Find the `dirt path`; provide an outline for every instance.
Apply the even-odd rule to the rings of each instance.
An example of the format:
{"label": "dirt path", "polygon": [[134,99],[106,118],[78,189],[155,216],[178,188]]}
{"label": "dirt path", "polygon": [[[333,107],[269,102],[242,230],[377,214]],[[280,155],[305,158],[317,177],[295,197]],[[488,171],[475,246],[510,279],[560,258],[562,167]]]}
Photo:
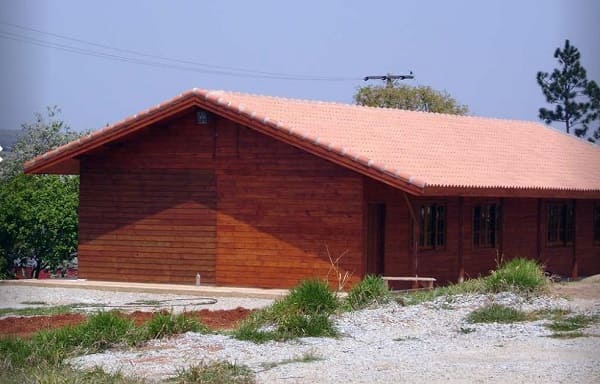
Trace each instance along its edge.
{"label": "dirt path", "polygon": [[596,275],[572,282],[556,283],[551,285],[550,294],[556,297],[562,297],[568,300],[572,308],[582,312],[591,313],[600,313],[600,275]]}
{"label": "dirt path", "polygon": [[556,283],[551,286],[551,292],[554,294],[572,299],[591,300],[600,299],[600,275],[596,275],[573,282],[563,283]]}

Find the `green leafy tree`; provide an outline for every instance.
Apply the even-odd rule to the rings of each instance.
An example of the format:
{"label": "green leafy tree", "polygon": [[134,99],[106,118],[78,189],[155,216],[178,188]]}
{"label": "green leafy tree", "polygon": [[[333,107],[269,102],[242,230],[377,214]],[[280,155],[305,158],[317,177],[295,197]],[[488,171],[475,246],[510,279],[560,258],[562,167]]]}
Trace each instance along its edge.
{"label": "green leafy tree", "polygon": [[65,176],[25,175],[21,174],[16,176],[0,189],[0,246],[9,261],[16,259],[26,259],[35,261],[33,277],[38,277],[40,270],[47,268],[54,269],[72,258],[77,246],[77,234],[78,178]]}
{"label": "green leafy tree", "polygon": [[395,81],[388,80],[384,86],[368,86],[360,87],[354,96],[356,104],[365,106],[389,108],[442,113],[464,115],[468,113],[468,107],[465,105],[460,105],[451,95],[444,91],[439,91],[427,86],[412,86],[401,84]]}
{"label": "green leafy tree", "polygon": [[34,122],[23,124],[19,137],[13,148],[11,156],[0,163],[0,255],[3,259],[0,265],[4,267],[3,275],[11,268],[15,259],[27,259],[35,261],[36,266],[33,277],[38,277],[41,268],[56,268],[64,261],[70,259],[77,246],[77,215],[79,178],[72,176],[38,175],[23,175],[23,163],[79,136],[57,117],[60,110],[56,107],[47,108],[47,115],[36,113]]}
{"label": "green leafy tree", "polygon": [[580,62],[581,55],[578,49],[572,45],[566,40],[563,49],[557,48],[553,56],[558,60],[559,68],[555,68],[551,74],[541,71],[537,73],[537,80],[548,103],[554,105],[554,109],[539,108],[539,118],[550,124],[554,122],[564,122],[567,134],[573,133],[579,137],[585,137],[590,123],[594,120],[593,115],[588,115],[591,105],[589,92],[593,91],[590,87],[594,88],[595,82],[588,82],[586,71],[582,66]]}

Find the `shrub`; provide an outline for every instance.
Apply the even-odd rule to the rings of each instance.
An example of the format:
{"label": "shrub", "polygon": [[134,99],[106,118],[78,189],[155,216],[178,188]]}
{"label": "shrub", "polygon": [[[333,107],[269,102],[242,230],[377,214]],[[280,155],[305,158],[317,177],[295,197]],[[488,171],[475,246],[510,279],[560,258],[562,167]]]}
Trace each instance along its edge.
{"label": "shrub", "polygon": [[542,268],[536,261],[520,258],[516,258],[507,262],[503,262],[496,271],[492,271],[490,275],[484,278],[486,290],[489,292],[513,291],[518,292],[533,292],[541,289],[546,285],[547,281]]}
{"label": "shrub", "polygon": [[180,314],[176,315],[171,312],[156,313],[151,320],[146,323],[146,338],[152,339],[155,338],[160,338],[176,334],[184,333],[189,331],[206,333],[209,331],[207,327],[200,323],[195,319],[186,317],[185,314]]}
{"label": "shrub", "polygon": [[468,320],[473,323],[510,323],[524,321],[528,319],[527,313],[513,308],[498,304],[494,304],[475,310],[468,315]]}
{"label": "shrub", "polygon": [[350,290],[345,300],[345,306],[350,309],[354,310],[363,308],[374,303],[380,304],[388,301],[391,294],[386,282],[379,276],[368,275],[363,279]]}

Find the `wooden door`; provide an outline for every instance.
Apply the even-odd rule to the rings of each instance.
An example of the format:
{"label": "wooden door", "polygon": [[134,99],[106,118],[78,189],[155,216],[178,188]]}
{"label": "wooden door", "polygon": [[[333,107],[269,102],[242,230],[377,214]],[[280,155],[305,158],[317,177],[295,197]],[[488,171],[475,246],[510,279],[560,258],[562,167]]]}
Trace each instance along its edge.
{"label": "wooden door", "polygon": [[376,275],[384,275],[385,241],[386,206],[382,203],[368,203],[367,206],[366,229],[366,240],[367,266],[366,273]]}

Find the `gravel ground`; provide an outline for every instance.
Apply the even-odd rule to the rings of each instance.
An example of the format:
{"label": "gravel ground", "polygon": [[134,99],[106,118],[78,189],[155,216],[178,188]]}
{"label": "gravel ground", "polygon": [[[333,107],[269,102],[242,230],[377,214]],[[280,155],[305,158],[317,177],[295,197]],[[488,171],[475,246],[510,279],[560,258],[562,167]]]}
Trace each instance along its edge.
{"label": "gravel ground", "polygon": [[[91,305],[87,308],[81,308],[85,310],[98,310],[99,306],[104,306],[108,309],[119,308],[129,311],[154,311],[158,309],[167,309],[176,312],[204,309],[217,310],[225,310],[240,307],[251,309],[263,307],[270,304],[273,300],[267,299],[241,298],[231,297],[201,297],[146,293],[116,292],[86,289],[4,285],[0,285],[0,308],[14,308],[37,307],[41,304],[22,304],[29,302],[43,302],[50,306],[75,304],[80,305]],[[145,305],[136,305],[143,301]],[[163,301],[156,304],[155,301]]]}
{"label": "gravel ground", "polygon": [[[75,367],[86,368],[99,366],[108,371],[116,371],[157,381],[173,376],[178,370],[203,361],[225,360],[248,366],[257,374],[258,383],[375,383],[405,380],[414,383],[451,383],[474,382],[510,383],[517,382],[540,383],[583,383],[600,382],[600,323],[585,330],[588,337],[572,339],[557,339],[546,337],[552,333],[544,327],[545,321],[510,324],[470,324],[465,321],[466,315],[475,309],[491,302],[501,303],[528,311],[539,309],[560,308],[572,309],[578,313],[600,314],[600,302],[596,293],[593,298],[568,300],[561,298],[542,297],[531,300],[507,293],[495,295],[459,296],[449,300],[442,298],[430,303],[406,307],[394,303],[382,307],[344,314],[334,319],[341,334],[340,338],[305,338],[290,342],[271,342],[261,345],[236,340],[224,335],[205,335],[189,333],[167,340],[156,340],[139,349],[110,351],[100,354],[83,356],[70,360]],[[176,311],[202,309],[260,308],[273,302],[267,299],[217,297],[216,304],[203,304],[190,296],[102,291],[85,289],[14,286],[0,286],[0,308],[38,306],[22,302],[41,301],[49,305],[88,304],[96,311],[96,305],[119,306],[132,310],[154,310],[164,308]],[[314,362],[277,364],[289,360],[301,358],[308,354],[320,358]],[[130,302],[168,300],[159,306],[135,307]]]}
{"label": "gravel ground", "polygon": [[[334,320],[342,335],[338,338],[305,338],[290,342],[271,342],[261,345],[236,340],[224,335],[205,335],[189,333],[167,340],[156,340],[139,349],[108,352],[80,357],[70,360],[75,367],[86,368],[99,366],[106,370],[158,381],[176,374],[178,370],[203,361],[224,360],[247,365],[255,372],[259,383],[381,383],[405,381],[413,383],[512,383],[516,382],[539,383],[583,383],[600,382],[600,325],[596,324],[584,331],[589,336],[573,339],[557,339],[546,337],[552,333],[544,327],[545,321],[508,324],[469,324],[464,319],[472,310],[492,302],[500,303],[527,310],[558,308],[572,308],[571,302],[565,299],[544,297],[531,300],[507,293],[494,295],[458,296],[449,301],[443,298],[427,304],[404,307],[394,303],[378,308],[343,314]],[[575,309],[579,312],[600,314],[600,302],[596,300],[579,301]],[[307,354],[317,356],[320,360],[307,363],[290,363],[277,365],[285,360],[301,358]]]}

